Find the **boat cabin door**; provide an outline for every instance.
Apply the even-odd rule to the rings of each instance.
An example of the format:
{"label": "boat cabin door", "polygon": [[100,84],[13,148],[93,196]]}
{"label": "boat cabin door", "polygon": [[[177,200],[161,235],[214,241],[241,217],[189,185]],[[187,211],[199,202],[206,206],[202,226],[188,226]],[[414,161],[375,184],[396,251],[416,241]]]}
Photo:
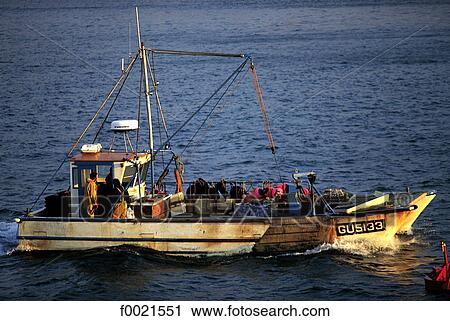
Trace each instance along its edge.
{"label": "boat cabin door", "polygon": [[[108,210],[108,198],[106,197],[108,193],[108,187],[106,183],[106,178],[111,171],[113,178],[114,176],[114,163],[107,163],[103,162],[100,164],[96,163],[78,162],[74,163],[71,163],[71,195],[73,195],[71,205],[71,217],[87,217],[87,201],[85,197],[85,188],[88,182],[91,173],[94,172],[98,173],[97,180],[97,194],[98,204],[101,207],[100,212]],[[106,215],[108,213],[102,213]]]}

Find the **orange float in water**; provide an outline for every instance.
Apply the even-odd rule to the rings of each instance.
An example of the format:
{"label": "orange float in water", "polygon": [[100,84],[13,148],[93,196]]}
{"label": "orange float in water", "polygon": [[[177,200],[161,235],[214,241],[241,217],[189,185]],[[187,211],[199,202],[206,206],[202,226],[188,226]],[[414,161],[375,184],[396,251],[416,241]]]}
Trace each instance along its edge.
{"label": "orange float in water", "polygon": [[450,265],[448,260],[448,256],[446,244],[441,240],[441,245],[444,256],[444,265],[440,267],[435,267],[432,272],[428,273],[425,277],[425,286],[427,291],[434,292],[439,292],[450,291]]}

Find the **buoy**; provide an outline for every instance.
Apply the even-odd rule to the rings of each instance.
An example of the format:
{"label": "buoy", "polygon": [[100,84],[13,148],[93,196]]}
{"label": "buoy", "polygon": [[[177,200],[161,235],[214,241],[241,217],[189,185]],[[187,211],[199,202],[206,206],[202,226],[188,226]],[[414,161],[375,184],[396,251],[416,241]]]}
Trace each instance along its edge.
{"label": "buoy", "polygon": [[425,279],[425,287],[427,291],[432,292],[443,292],[450,291],[450,268],[446,244],[441,240],[441,246],[444,257],[444,265],[440,267],[435,267],[430,273],[426,274]]}

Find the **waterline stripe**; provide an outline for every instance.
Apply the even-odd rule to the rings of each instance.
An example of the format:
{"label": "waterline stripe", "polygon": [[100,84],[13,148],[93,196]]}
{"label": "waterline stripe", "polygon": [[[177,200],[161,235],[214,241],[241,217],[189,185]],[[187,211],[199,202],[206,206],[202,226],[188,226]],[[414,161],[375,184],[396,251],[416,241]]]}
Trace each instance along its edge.
{"label": "waterline stripe", "polygon": [[186,243],[199,243],[203,242],[210,243],[252,243],[257,241],[261,238],[253,238],[231,239],[213,239],[207,238],[203,239],[181,238],[128,238],[86,237],[77,237],[55,236],[24,236],[18,235],[16,239],[23,240],[50,240],[73,241],[93,241],[116,242],[163,242]]}

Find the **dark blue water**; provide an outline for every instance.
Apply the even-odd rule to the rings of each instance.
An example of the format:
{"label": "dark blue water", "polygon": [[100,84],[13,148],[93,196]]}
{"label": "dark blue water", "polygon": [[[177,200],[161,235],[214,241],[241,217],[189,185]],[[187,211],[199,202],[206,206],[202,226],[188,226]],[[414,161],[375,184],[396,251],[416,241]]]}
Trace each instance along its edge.
{"label": "dark blue water", "polygon": [[[271,119],[282,172],[288,177],[295,168],[318,171],[320,188],[335,185],[359,192],[378,190],[437,190],[438,196],[415,224],[413,235],[382,247],[369,244],[324,245],[309,252],[286,256],[241,258],[204,265],[194,262],[168,262],[142,251],[127,249],[45,254],[15,252],[15,217],[31,204],[120,74],[120,59],[129,55],[128,27],[131,22],[131,49],[136,50],[133,19],[134,2],[52,1],[3,1],[0,6],[0,187],[0,299],[225,299],[312,300],[316,299],[421,300],[449,299],[426,294],[422,275],[441,262],[439,239],[450,241],[450,146],[450,4],[443,1],[410,1],[399,3],[392,1],[166,1],[139,2],[143,39],[148,47],[177,49],[251,53],[255,61]],[[187,180],[199,177],[261,179],[276,177],[277,172],[267,145],[250,76],[246,75],[183,155]],[[193,111],[241,62],[235,59],[156,56],[155,64],[161,98],[172,133]],[[111,119],[136,117],[137,72],[117,104]],[[206,109],[173,141],[173,148],[181,150],[206,114]],[[68,187],[67,167],[63,167],[48,192]],[[106,146],[110,139],[105,131],[99,138]]]}

